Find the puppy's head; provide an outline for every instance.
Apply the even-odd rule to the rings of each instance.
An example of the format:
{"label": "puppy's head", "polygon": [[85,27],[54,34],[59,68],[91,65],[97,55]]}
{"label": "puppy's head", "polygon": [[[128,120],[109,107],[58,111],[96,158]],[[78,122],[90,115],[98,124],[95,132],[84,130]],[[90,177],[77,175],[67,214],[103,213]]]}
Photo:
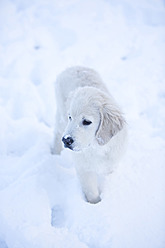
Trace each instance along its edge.
{"label": "puppy's head", "polygon": [[93,87],[83,87],[77,89],[71,97],[71,102],[69,111],[68,116],[68,124],[66,128],[62,139],[64,146],[74,151],[80,151],[89,147],[98,145],[104,145],[108,143],[112,137],[118,133],[123,127],[125,123],[124,119],[119,109],[115,103],[111,96],[107,95],[103,92]]}

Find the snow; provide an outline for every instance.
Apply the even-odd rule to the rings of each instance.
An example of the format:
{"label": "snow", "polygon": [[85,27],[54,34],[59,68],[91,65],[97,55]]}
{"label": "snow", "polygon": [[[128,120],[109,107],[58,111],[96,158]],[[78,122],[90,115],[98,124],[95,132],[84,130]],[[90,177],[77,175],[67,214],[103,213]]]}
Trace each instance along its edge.
{"label": "snow", "polygon": [[[138,1],[124,0],[60,0],[28,0],[0,0],[0,7],[0,248],[133,248],[165,248],[165,242],[165,141],[165,82],[165,61],[164,57],[165,47],[165,2],[160,0],[143,0]],[[81,65],[91,67],[99,72],[111,93],[123,108],[129,127],[129,142],[127,152],[115,172],[106,178],[102,195],[102,201],[97,204],[90,204],[85,201],[75,171],[72,160],[72,151],[64,150],[60,156],[52,155],[50,151],[53,140],[53,128],[56,109],[55,103],[54,84],[57,75],[67,67],[73,65]]]}

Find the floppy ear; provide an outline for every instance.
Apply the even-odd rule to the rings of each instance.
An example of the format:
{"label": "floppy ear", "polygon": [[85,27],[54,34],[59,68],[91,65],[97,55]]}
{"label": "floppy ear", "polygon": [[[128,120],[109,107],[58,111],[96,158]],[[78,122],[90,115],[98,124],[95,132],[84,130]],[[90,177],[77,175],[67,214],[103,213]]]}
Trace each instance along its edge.
{"label": "floppy ear", "polygon": [[102,106],[100,110],[100,123],[97,131],[96,132],[96,138],[99,145],[104,145],[109,142],[111,138],[115,135],[123,128],[125,121],[123,116],[119,109],[115,106],[110,104],[106,104]]}

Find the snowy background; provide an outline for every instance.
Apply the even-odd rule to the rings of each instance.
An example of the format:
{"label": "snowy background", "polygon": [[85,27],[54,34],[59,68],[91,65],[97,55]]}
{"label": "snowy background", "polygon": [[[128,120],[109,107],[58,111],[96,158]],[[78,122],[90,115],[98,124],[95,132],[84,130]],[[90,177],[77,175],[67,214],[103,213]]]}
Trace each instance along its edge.
{"label": "snowy background", "polygon": [[[124,0],[0,0],[0,248],[165,248],[165,111],[165,0],[142,0],[136,1]],[[101,203],[96,204],[85,203],[75,172],[70,151],[64,150],[61,156],[51,155],[50,150],[53,139],[53,128],[56,109],[54,91],[54,84],[57,74],[69,66],[80,65],[91,67],[99,72],[116,101],[121,105],[126,117],[129,127],[129,142],[127,151],[117,170],[106,179]]]}

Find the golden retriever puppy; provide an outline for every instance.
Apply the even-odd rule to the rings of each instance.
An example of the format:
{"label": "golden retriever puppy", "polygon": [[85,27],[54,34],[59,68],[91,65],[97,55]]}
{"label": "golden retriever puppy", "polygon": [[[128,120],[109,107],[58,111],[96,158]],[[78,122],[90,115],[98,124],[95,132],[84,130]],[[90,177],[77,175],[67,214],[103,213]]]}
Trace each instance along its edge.
{"label": "golden retriever puppy", "polygon": [[75,161],[75,167],[84,193],[87,200],[91,203],[96,203],[100,201],[100,189],[98,181],[98,176],[102,174],[107,174],[112,172],[115,167],[125,148],[127,133],[126,122],[120,109],[108,91],[97,72],[91,69],[82,67],[73,67],[67,69],[58,76],[55,84],[57,107],[55,129],[54,145],[53,152],[58,155],[64,147],[72,150]]}

